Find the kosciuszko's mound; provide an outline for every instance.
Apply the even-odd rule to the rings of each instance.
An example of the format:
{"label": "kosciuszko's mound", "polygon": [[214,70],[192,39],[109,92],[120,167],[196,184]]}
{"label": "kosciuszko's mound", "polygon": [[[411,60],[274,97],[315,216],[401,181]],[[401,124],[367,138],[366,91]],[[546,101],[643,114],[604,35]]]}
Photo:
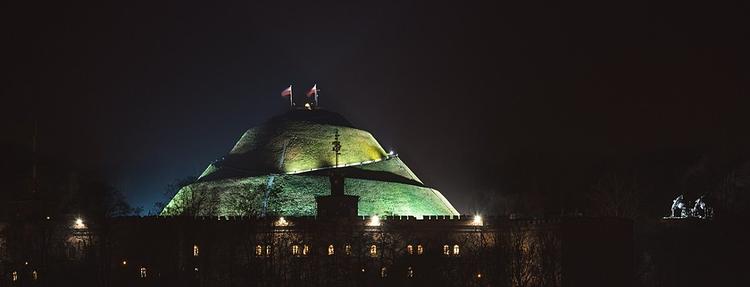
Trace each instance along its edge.
{"label": "kosciuszko's mound", "polygon": [[[181,189],[163,210],[161,215],[176,215],[185,213],[195,215],[264,215],[307,216],[316,215],[315,196],[329,194],[330,190],[327,175],[331,168],[341,169],[346,178],[346,193],[360,196],[358,215],[411,215],[419,217],[426,215],[458,215],[457,210],[436,190],[425,186],[398,157],[387,153],[369,132],[355,128],[339,114],[319,109],[315,110],[294,110],[271,119],[260,126],[248,130],[223,159],[213,163],[206,169],[196,182]],[[331,150],[335,132],[338,132],[342,148],[338,167],[335,167],[335,155]]]}

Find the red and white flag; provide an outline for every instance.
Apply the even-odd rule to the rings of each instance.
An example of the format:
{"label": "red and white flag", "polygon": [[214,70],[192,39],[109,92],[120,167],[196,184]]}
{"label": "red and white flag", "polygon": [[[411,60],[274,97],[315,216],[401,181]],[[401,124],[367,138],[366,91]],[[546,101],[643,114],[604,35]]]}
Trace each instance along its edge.
{"label": "red and white flag", "polygon": [[306,93],[307,97],[310,97],[317,96],[318,89],[317,88],[317,84],[316,84]]}
{"label": "red and white flag", "polygon": [[283,97],[287,97],[287,96],[291,97],[292,95],[292,85],[288,85],[290,86],[286,88],[286,89],[281,92],[281,96]]}

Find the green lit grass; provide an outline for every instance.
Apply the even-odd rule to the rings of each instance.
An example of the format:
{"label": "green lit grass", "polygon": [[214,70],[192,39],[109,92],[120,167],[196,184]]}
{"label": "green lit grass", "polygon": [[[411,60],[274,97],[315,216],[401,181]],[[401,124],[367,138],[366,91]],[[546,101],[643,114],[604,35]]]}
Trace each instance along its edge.
{"label": "green lit grass", "polygon": [[[163,211],[163,215],[189,214],[194,215],[252,215],[271,214],[291,216],[315,216],[315,196],[327,195],[331,192],[325,169],[334,168],[335,156],[331,149],[336,130],[342,147],[338,166],[347,177],[346,184],[347,193],[360,196],[359,215],[410,215],[420,217],[424,215],[456,215],[456,211],[440,193],[424,185],[410,169],[397,157],[388,157],[385,151],[370,133],[353,127],[338,114],[321,110],[311,111],[296,110],[274,118],[262,125],[251,129],[246,132],[223,160],[209,166],[196,182],[180,190]],[[273,185],[268,185],[269,178],[273,178]]]}
{"label": "green lit grass", "polygon": [[[434,189],[406,184],[359,179],[346,179],[346,193],[360,196],[358,215],[410,215],[420,217],[424,215],[457,215],[455,209],[443,200],[441,195]],[[171,202],[163,215],[174,215],[178,212],[177,205],[190,205],[193,193],[206,197],[202,199],[199,215],[262,215],[268,177],[264,176],[194,184],[182,189]],[[329,195],[330,191],[328,178],[323,176],[297,175],[280,175],[274,177],[273,186],[269,192],[266,214],[290,216],[312,216],[316,215],[315,204],[315,196]]]}

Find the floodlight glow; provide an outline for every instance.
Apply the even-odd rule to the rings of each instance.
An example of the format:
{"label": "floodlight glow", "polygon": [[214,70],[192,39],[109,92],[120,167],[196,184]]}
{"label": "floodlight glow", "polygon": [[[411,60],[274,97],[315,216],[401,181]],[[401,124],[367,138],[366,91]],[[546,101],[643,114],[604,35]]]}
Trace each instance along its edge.
{"label": "floodlight glow", "polygon": [[82,218],[76,218],[75,222],[74,223],[74,228],[79,229],[85,228],[84,222]]}
{"label": "floodlight glow", "polygon": [[282,217],[279,217],[279,218],[275,223],[276,226],[288,226],[289,224],[289,222],[284,219],[286,218]]}
{"label": "floodlight glow", "polygon": [[380,220],[378,215],[372,215],[370,218],[369,222],[366,224],[369,226],[379,226],[381,225]]}
{"label": "floodlight glow", "polygon": [[483,221],[481,215],[475,215],[473,218],[472,224],[475,225],[483,225]]}

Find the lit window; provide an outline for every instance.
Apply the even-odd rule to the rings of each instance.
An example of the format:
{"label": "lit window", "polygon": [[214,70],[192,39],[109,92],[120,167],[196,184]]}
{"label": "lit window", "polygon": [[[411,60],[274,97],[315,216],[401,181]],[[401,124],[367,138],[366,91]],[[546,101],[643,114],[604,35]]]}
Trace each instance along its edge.
{"label": "lit window", "polygon": [[407,253],[411,255],[412,253],[413,255],[413,246],[411,245],[407,245],[406,249]]}
{"label": "lit window", "polygon": [[382,279],[383,278],[387,277],[387,271],[386,267],[382,267],[380,271],[380,275]]}
{"label": "lit window", "polygon": [[262,256],[262,252],[263,250],[261,245],[256,245],[255,248],[255,255],[258,256]]}
{"label": "lit window", "polygon": [[199,249],[198,245],[193,245],[193,256],[195,257],[199,256]]}
{"label": "lit window", "polygon": [[272,249],[271,245],[266,245],[266,251],[265,255],[268,256],[272,255],[271,254],[271,247]]}
{"label": "lit window", "polygon": [[300,250],[299,245],[292,245],[292,255],[297,256],[300,254]]}
{"label": "lit window", "polygon": [[305,244],[303,247],[302,254],[302,255],[307,256],[309,252],[309,246]]}
{"label": "lit window", "polygon": [[333,245],[330,245],[329,244],[327,253],[329,256],[334,255],[334,252],[335,250]]}
{"label": "lit window", "polygon": [[352,251],[352,249],[351,245],[347,244],[346,246],[345,244],[345,254],[347,255],[351,255]]}
{"label": "lit window", "polygon": [[450,255],[450,246],[448,245],[444,245],[443,248],[443,254],[447,256],[448,255]]}
{"label": "lit window", "polygon": [[454,245],[453,248],[453,254],[454,256],[458,256],[460,254],[460,250],[459,245]]}
{"label": "lit window", "polygon": [[14,282],[18,280],[18,275],[17,271],[13,271],[11,274],[12,280]]}
{"label": "lit window", "polygon": [[377,256],[377,246],[375,245],[371,245],[369,250],[370,256],[375,257]]}
{"label": "lit window", "polygon": [[140,278],[146,278],[147,276],[147,268],[143,267],[141,267],[140,270]]}
{"label": "lit window", "polygon": [[412,267],[408,267],[407,272],[407,276],[408,278],[412,278],[414,274]]}
{"label": "lit window", "polygon": [[423,246],[420,244],[421,245],[417,245],[417,253],[418,255],[422,255],[424,250],[423,251]]}
{"label": "lit window", "polygon": [[32,276],[32,280],[36,281],[38,278],[38,272],[35,270],[33,270],[31,274]]}

